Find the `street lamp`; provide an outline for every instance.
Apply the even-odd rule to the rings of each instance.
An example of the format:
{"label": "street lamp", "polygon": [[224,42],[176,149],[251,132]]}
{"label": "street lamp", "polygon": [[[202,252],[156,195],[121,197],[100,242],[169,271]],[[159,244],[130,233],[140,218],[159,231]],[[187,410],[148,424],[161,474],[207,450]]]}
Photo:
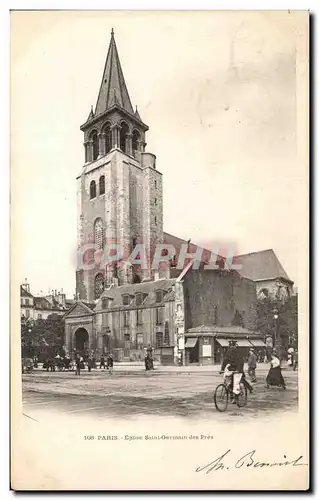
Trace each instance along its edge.
{"label": "street lamp", "polygon": [[278,310],[275,309],[274,311],[274,315],[275,327],[273,341],[274,348],[277,348],[278,332],[278,320],[279,316],[278,314]]}

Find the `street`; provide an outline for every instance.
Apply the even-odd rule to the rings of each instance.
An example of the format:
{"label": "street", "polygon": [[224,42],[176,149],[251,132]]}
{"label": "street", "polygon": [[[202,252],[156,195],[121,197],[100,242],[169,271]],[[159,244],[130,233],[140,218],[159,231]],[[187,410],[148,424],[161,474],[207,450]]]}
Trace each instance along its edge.
{"label": "street", "polygon": [[31,418],[36,418],[39,413],[47,412],[96,416],[98,418],[149,416],[176,416],[195,419],[200,418],[220,419],[268,417],[279,412],[298,411],[298,373],[284,368],[283,373],[287,386],[286,390],[279,388],[265,389],[265,378],[269,368],[265,365],[257,369],[257,383],[253,384],[254,390],[252,395],[248,394],[247,407],[239,408],[230,404],[226,413],[219,413],[215,408],[213,400],[214,389],[222,380],[222,375],[218,374],[217,367],[199,367],[178,369],[177,367],[158,367],[155,371],[146,372],[140,367],[116,367],[112,375],[107,371],[93,370],[92,372],[82,371],[79,377],[72,372],[48,372],[39,370],[27,375],[23,375],[23,406],[25,414]]}

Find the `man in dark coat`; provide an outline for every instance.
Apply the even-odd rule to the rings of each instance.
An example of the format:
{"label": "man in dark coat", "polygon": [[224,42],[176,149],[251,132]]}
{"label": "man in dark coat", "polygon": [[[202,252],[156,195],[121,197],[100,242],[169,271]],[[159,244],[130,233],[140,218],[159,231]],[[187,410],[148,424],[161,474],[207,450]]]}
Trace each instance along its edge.
{"label": "man in dark coat", "polygon": [[76,368],[75,375],[80,375],[81,365],[81,359],[79,355],[77,355],[76,358],[75,362],[76,364]]}
{"label": "man in dark coat", "polygon": [[103,353],[100,359],[100,369],[104,368],[105,370],[105,359]]}
{"label": "man in dark coat", "polygon": [[248,373],[252,381],[252,382],[256,382],[256,373],[255,375],[257,364],[257,358],[255,354],[253,349],[251,348],[249,352],[248,363]]}
{"label": "man in dark coat", "polygon": [[[244,359],[237,347],[236,341],[230,341],[228,350],[227,351],[222,364],[221,370],[223,373],[227,365],[229,365],[228,367],[229,371],[233,372],[237,372],[242,374],[242,379],[241,379],[243,383],[250,392],[254,391],[252,387],[248,382],[245,377],[244,370]],[[233,387],[233,377],[232,375],[231,391]]]}
{"label": "man in dark coat", "polygon": [[113,371],[114,360],[113,362],[113,357],[111,353],[109,353],[107,357],[107,367],[110,373],[111,375]]}

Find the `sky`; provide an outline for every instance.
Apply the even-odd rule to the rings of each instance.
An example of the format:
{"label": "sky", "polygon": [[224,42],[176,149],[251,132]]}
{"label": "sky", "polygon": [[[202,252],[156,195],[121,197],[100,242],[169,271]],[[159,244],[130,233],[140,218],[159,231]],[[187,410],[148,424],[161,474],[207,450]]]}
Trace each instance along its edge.
{"label": "sky", "polygon": [[141,118],[149,127],[146,150],[157,155],[157,170],[163,173],[164,193],[164,231],[206,246],[231,244],[239,254],[273,248],[289,276],[298,286],[301,256],[306,237],[308,172],[306,158],[300,145],[307,130],[300,111],[301,95],[306,86],[303,76],[305,57],[302,49],[307,38],[305,16],[294,12],[200,12],[30,11],[11,13],[11,202],[12,262],[22,283],[27,277],[33,293],[61,288],[72,298],[75,288],[77,207],[76,200],[76,178],[84,163],[83,134],[78,127],[86,121],[91,105],[95,106],[111,34],[113,27],[124,76],[133,106],[137,105]]}

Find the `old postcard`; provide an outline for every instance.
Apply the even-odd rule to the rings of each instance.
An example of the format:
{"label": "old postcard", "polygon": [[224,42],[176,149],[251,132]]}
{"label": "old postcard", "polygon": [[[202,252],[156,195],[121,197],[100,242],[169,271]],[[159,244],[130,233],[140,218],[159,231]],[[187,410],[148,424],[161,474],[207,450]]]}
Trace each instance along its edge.
{"label": "old postcard", "polygon": [[19,490],[305,490],[309,488],[309,428],[308,220],[309,14],[304,11],[15,11],[11,12],[11,379],[12,489]]}

